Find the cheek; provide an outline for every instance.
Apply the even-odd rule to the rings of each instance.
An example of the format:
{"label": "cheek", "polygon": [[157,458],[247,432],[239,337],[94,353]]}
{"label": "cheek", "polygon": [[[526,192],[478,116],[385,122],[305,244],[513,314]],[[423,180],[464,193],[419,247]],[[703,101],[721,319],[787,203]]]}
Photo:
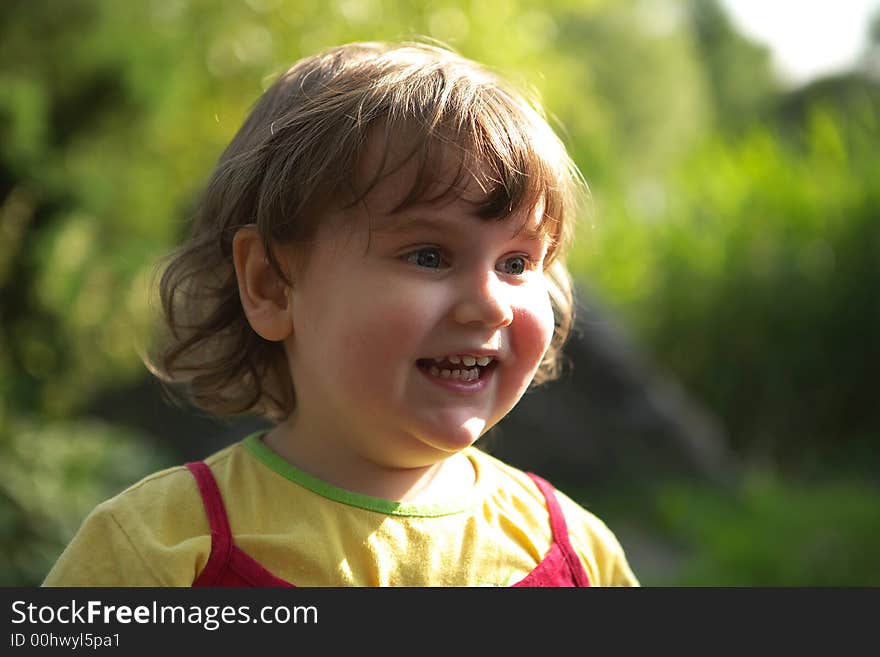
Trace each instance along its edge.
{"label": "cheek", "polygon": [[[412,361],[421,356],[417,351],[423,343],[429,327],[434,319],[418,299],[412,299],[404,294],[379,295],[371,292],[364,294],[354,307],[350,307],[341,316],[349,318],[344,324],[344,334],[341,341],[344,350],[350,358],[349,362],[357,362],[364,368],[363,372],[378,372]],[[353,376],[358,377],[358,372],[352,372]]]}
{"label": "cheek", "polygon": [[512,327],[512,346],[519,359],[531,369],[537,369],[550,344],[555,326],[552,308],[546,286],[542,285],[535,285],[523,290],[523,296],[514,311],[515,317]]}

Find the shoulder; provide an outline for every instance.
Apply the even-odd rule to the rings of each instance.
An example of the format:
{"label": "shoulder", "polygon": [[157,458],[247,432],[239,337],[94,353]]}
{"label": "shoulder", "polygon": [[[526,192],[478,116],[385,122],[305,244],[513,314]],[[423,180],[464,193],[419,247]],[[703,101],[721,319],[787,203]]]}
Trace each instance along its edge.
{"label": "shoulder", "polygon": [[[195,478],[185,465],[178,465],[148,475],[98,506],[93,513],[109,514],[124,524],[134,524],[165,528],[175,525],[189,526],[188,532],[192,533],[192,522],[204,518],[204,507]],[[241,447],[236,443],[208,457],[204,461],[217,479],[222,478]]]}
{"label": "shoulder", "polygon": [[598,586],[638,586],[638,581],[631,569],[622,546],[614,532],[596,515],[573,500],[563,492],[557,490],[556,495],[567,521],[569,534],[572,545],[584,561],[592,583]]}
{"label": "shoulder", "polygon": [[[583,561],[592,584],[606,586],[631,586],[639,583],[629,567],[622,547],[614,532],[595,514],[558,489],[550,482],[566,521],[570,542]],[[469,453],[481,476],[491,480],[495,488],[493,494],[498,499],[513,501],[519,505],[540,505],[543,511],[542,518],[547,519],[546,502],[543,494],[529,474],[486,453],[472,448]]]}
{"label": "shoulder", "polygon": [[[171,586],[189,585],[205,563],[210,553],[210,530],[198,486],[191,472],[183,464],[150,474],[113,497],[101,503],[90,513],[43,583],[53,586]],[[233,445],[207,458],[209,466],[223,473],[239,447]]]}
{"label": "shoulder", "polygon": [[[195,535],[210,533],[202,499],[195,477],[185,465],[179,465],[150,474],[97,507],[94,513],[110,515],[125,531],[135,534],[147,533],[161,539],[169,545],[185,541]],[[236,443],[204,459],[221,488],[231,480],[230,475],[241,459],[241,443]]]}

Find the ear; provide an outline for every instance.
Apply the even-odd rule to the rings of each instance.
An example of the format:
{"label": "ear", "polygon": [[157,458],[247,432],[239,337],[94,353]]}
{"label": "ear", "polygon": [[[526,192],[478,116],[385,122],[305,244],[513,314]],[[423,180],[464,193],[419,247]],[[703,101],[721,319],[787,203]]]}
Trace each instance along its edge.
{"label": "ear", "polygon": [[283,341],[292,333],[293,325],[288,306],[288,286],[271,265],[268,260],[265,248],[255,225],[251,224],[238,229],[233,239],[233,256],[240,297],[243,309],[250,325],[260,336],[269,341]]}

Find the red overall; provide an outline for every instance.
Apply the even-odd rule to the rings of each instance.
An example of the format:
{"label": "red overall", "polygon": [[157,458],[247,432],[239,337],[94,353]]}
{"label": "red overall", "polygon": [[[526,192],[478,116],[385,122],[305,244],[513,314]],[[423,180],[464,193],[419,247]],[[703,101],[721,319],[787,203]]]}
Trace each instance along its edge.
{"label": "red overall", "polygon": [[[196,478],[211,528],[212,546],[208,563],[192,585],[200,587],[291,587],[295,585],[277,577],[235,545],[220,492],[210,469],[203,461],[185,464]],[[528,472],[546,499],[554,542],[542,561],[524,578],[513,586],[517,587],[585,587],[590,585],[587,575],[569,540],[565,519],[551,485],[536,475]]]}

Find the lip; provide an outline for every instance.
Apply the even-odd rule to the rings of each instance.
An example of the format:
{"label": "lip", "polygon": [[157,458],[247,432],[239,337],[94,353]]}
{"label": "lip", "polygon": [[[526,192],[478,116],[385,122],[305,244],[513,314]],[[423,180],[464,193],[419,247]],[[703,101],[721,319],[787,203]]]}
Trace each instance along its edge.
{"label": "lip", "polygon": [[442,389],[460,394],[476,394],[487,388],[494,376],[496,365],[493,360],[493,363],[482,370],[479,378],[472,381],[463,381],[450,378],[443,378],[432,375],[426,368],[416,365],[417,368],[425,378]]}

